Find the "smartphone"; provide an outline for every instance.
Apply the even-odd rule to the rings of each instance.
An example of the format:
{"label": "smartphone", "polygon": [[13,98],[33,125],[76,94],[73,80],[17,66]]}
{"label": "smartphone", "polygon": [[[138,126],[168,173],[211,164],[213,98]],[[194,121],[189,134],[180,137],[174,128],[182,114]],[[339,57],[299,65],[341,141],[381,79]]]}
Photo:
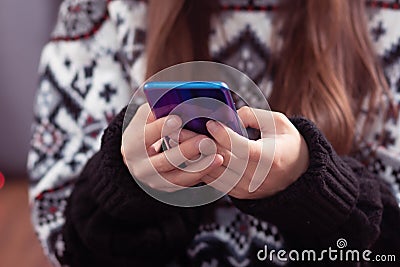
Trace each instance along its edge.
{"label": "smartphone", "polygon": [[178,115],[183,120],[183,128],[212,137],[207,130],[206,124],[209,119],[218,121],[226,125],[239,134],[244,135],[245,131],[241,125],[229,87],[226,83],[219,81],[159,81],[157,82],[149,82],[144,85],[144,92],[148,102],[156,118],[160,118],[172,114]]}

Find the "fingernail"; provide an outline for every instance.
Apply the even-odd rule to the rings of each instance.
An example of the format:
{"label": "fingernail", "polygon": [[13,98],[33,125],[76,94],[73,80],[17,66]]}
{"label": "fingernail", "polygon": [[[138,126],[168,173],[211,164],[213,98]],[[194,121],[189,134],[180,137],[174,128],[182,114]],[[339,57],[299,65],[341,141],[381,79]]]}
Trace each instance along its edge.
{"label": "fingernail", "polygon": [[219,130],[220,126],[219,124],[214,121],[210,120],[207,123],[207,129],[212,132],[217,132]]}
{"label": "fingernail", "polygon": [[203,138],[199,143],[199,150],[201,154],[206,155],[211,155],[216,153],[217,152],[217,148],[214,142],[209,138]]}
{"label": "fingernail", "polygon": [[203,143],[201,142],[207,138],[201,137],[199,138],[195,141],[195,146],[197,149],[200,145],[200,143]]}
{"label": "fingernail", "polygon": [[180,126],[180,122],[177,118],[176,116],[170,116],[172,117],[168,118],[166,122],[166,126],[172,129],[177,128]]}

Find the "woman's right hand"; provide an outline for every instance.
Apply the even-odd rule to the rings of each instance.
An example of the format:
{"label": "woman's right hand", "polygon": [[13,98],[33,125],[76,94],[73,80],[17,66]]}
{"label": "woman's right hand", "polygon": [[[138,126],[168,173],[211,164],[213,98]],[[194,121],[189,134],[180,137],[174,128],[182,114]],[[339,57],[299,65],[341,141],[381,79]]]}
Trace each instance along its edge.
{"label": "woman's right hand", "polygon": [[[172,115],[158,119],[155,119],[148,104],[143,104],[137,111],[124,132],[122,138],[121,152],[125,163],[133,176],[151,188],[162,191],[172,192],[187,187],[193,186],[201,182],[201,178],[222,165],[223,161],[222,156],[208,149],[213,146],[213,141],[209,138],[203,135],[199,135],[185,130],[180,130],[182,122],[178,116]],[[174,139],[184,141],[169,149],[163,152],[159,152],[163,136],[180,136]],[[184,169],[178,168],[183,162],[187,165]],[[193,161],[188,164],[188,159]]]}

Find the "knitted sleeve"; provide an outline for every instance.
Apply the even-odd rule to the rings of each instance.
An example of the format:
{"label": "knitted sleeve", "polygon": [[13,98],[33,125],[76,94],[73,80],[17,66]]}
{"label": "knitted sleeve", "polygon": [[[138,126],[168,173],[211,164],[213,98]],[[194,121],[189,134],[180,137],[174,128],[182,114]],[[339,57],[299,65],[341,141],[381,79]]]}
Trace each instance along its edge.
{"label": "knitted sleeve", "polygon": [[70,199],[66,211],[66,223],[63,230],[66,241],[66,262],[72,266],[163,266],[170,262],[181,262],[185,257],[185,249],[194,236],[202,217],[204,207],[192,208],[181,208],[162,203],[148,195],[137,185],[123,161],[121,153],[122,125],[125,112],[123,110],[109,126],[103,135],[101,148],[87,164],[80,175]]}
{"label": "knitted sleeve", "polygon": [[370,249],[375,253],[382,252],[398,256],[400,244],[400,233],[398,229],[400,222],[400,209],[389,186],[381,179],[369,172],[367,168],[354,159],[349,157],[342,158],[337,155],[329,143],[313,123],[303,118],[293,118],[292,122],[303,136],[309,148],[310,158],[310,164],[308,170],[294,183],[285,190],[272,197],[260,200],[245,200],[233,199],[236,206],[243,211],[247,213],[276,224],[282,232],[289,248],[322,250],[330,247],[337,249],[336,242],[340,239],[345,239],[349,248]]}
{"label": "knitted sleeve", "polygon": [[128,103],[131,94],[131,90],[119,58],[117,35],[115,24],[110,17],[107,8],[108,0],[65,0],[61,5],[57,24],[50,40],[43,49],[39,67],[39,86],[34,106],[31,146],[28,157],[28,170],[30,178],[30,203],[34,227],[46,254],[55,265],[63,264],[64,250],[65,245],[61,230],[65,222],[64,211],[76,180],[86,163],[100,147],[100,138],[104,129],[122,107]]}

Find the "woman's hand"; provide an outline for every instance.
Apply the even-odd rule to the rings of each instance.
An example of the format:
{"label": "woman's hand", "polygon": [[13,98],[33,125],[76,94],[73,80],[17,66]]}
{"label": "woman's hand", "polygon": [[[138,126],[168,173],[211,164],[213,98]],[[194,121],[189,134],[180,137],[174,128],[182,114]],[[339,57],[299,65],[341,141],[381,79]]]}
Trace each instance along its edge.
{"label": "woman's hand", "polygon": [[[245,127],[249,127],[259,129],[261,133],[261,139],[254,141],[246,138],[236,133],[229,128],[221,124],[214,121],[208,121],[207,126],[208,130],[214,138],[217,144],[218,153],[224,157],[223,166],[217,168],[203,177],[203,181],[221,191],[226,191],[227,187],[234,187],[229,191],[229,195],[241,199],[254,199],[267,197],[285,189],[294,182],[307,170],[309,162],[308,148],[303,138],[287,117],[280,113],[244,107],[238,110],[238,114]],[[238,181],[236,185],[232,185],[230,181]],[[271,117],[273,117],[275,124],[275,132]]]}
{"label": "woman's hand", "polygon": [[[155,119],[148,104],[144,104],[138,110],[123,134],[122,141],[121,151],[125,163],[133,176],[153,189],[170,192],[195,185],[201,182],[201,178],[222,165],[223,160],[221,155],[217,155],[212,153],[199,158],[201,152],[208,151],[207,148],[201,149],[204,145],[209,144],[212,140],[203,135],[199,135],[183,130],[179,133],[182,122],[178,116],[171,116]],[[159,152],[163,137],[179,134],[185,141],[163,152]],[[185,171],[176,167],[183,163],[186,163]],[[188,164],[188,160],[197,159]]]}

